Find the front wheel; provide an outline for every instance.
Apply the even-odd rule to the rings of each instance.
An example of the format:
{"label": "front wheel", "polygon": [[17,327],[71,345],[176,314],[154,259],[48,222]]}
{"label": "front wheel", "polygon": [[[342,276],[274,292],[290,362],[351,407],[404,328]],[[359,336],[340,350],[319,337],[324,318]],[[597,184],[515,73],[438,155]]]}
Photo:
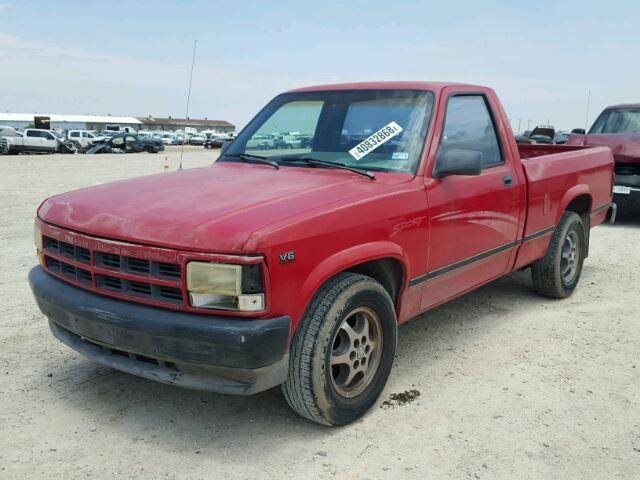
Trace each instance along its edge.
{"label": "front wheel", "polygon": [[315,295],[299,325],[291,346],[289,374],[281,389],[289,405],[301,416],[318,423],[333,426],[348,424],[362,417],[375,402],[384,388],[392,366],[396,346],[397,324],[393,301],[382,285],[370,277],[352,273],[342,273],[329,280]]}
{"label": "front wheel", "polygon": [[560,222],[554,232],[545,256],[532,264],[531,270],[534,287],[539,294],[552,298],[560,299],[568,297],[573,291],[579,282],[586,252],[586,238],[585,227],[579,215],[573,212],[564,212]]}

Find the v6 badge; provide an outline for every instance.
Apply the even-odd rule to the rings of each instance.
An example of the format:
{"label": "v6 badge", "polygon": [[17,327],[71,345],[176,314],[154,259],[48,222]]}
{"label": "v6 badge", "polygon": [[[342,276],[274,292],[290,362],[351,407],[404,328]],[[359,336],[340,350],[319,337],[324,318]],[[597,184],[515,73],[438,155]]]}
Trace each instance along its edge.
{"label": "v6 badge", "polygon": [[279,259],[280,263],[287,263],[295,261],[295,252],[293,251],[289,251],[287,252],[282,253],[279,255]]}

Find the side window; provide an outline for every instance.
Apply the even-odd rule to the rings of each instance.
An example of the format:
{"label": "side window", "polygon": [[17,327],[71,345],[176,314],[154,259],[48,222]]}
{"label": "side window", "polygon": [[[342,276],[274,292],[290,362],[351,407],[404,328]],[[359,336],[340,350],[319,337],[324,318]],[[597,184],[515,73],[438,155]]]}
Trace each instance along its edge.
{"label": "side window", "polygon": [[29,130],[26,132],[26,136],[29,137],[36,137],[36,138],[40,137],[40,132],[36,130]]}
{"label": "side window", "polygon": [[70,137],[72,138],[76,138],[80,137],[80,132],[71,132]]}
{"label": "side window", "polygon": [[44,132],[43,136],[48,140],[55,140],[56,138],[53,134],[46,132]]}
{"label": "side window", "polygon": [[481,153],[483,168],[494,166],[504,163],[504,161],[497,136],[495,127],[485,98],[481,95],[456,95],[448,99],[444,128],[440,146],[440,150],[455,149],[469,150]]}

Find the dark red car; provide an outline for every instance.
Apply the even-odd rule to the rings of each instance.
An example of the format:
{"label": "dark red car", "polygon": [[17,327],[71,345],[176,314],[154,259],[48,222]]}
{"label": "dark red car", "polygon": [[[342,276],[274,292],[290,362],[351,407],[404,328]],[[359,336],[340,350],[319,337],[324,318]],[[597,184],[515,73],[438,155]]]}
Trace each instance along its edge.
{"label": "dark red car", "polygon": [[588,146],[605,146],[611,148],[615,162],[615,175],[614,200],[622,207],[640,207],[640,104],[622,104],[608,107],[600,114],[587,134],[571,134],[567,143],[571,145]]}

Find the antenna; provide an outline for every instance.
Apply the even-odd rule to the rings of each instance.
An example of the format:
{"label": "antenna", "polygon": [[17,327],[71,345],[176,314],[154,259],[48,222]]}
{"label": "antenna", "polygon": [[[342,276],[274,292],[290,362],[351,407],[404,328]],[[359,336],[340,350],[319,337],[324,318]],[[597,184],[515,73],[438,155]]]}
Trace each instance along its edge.
{"label": "antenna", "polygon": [[585,132],[587,131],[589,127],[588,122],[589,122],[589,118],[590,98],[590,90],[589,88],[588,92],[586,108],[585,128]]}
{"label": "antenna", "polygon": [[[196,52],[197,44],[197,38],[194,42],[192,61],[189,79],[188,94],[187,93],[186,108],[185,119],[189,117],[189,107],[190,99],[192,84],[192,80],[195,61]],[[181,147],[179,167],[178,169],[180,172],[183,168],[183,161],[184,143],[184,139]],[[185,139],[186,137],[186,131],[185,132]],[[186,124],[184,129],[186,130]]]}

